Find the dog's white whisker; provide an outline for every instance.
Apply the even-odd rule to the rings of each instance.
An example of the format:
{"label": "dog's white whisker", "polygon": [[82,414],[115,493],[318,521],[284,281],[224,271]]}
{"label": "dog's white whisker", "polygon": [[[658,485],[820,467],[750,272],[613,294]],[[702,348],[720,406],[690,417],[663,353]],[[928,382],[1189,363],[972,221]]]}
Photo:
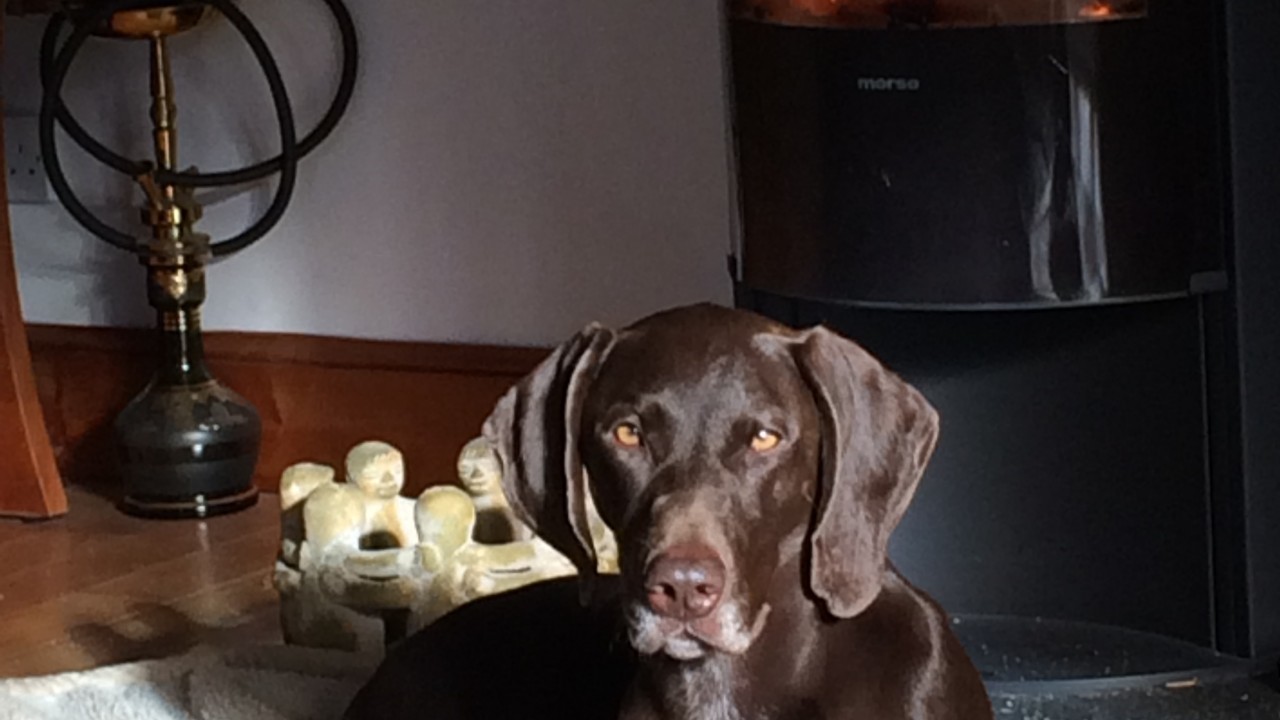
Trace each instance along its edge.
{"label": "dog's white whisker", "polygon": [[707,628],[697,621],[685,623],[664,618],[638,602],[628,609],[628,626],[630,642],[635,650],[644,655],[652,655],[661,651],[674,659],[683,660],[704,657],[709,650],[740,656],[747,651],[763,631],[771,608],[766,602],[757,612],[750,627],[744,622],[741,607],[738,603],[727,603],[718,608]]}

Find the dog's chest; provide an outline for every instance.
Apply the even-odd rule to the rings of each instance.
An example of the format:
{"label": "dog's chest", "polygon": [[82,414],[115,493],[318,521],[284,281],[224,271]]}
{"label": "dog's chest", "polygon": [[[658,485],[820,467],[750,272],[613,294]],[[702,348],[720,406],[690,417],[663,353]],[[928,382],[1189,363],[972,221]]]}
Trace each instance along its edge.
{"label": "dog's chest", "polygon": [[677,709],[678,715],[683,720],[770,720],[765,716],[754,713],[744,714],[737,705],[738,694],[732,670],[727,663],[711,661],[695,669],[691,668],[674,674],[668,687],[667,700],[670,707]]}

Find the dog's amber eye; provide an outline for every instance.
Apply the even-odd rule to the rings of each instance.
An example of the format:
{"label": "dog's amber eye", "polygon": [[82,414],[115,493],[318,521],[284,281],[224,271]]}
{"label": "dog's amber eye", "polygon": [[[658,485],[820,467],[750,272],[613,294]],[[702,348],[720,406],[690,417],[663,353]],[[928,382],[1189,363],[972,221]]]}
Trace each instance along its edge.
{"label": "dog's amber eye", "polygon": [[614,438],[618,444],[627,447],[636,447],[640,445],[642,441],[640,430],[636,425],[629,423],[624,423],[617,426],[613,432]]}
{"label": "dog's amber eye", "polygon": [[765,429],[760,429],[753,437],[751,441],[751,448],[757,452],[765,452],[773,449],[781,442],[781,436],[779,433]]}

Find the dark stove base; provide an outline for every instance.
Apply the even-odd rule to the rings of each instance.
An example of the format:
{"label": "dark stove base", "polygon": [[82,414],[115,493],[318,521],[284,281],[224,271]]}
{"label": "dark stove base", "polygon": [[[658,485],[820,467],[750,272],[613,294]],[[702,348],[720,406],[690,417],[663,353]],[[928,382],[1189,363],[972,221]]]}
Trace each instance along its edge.
{"label": "dark stove base", "polygon": [[1264,672],[1275,675],[1275,662],[1265,665],[1219,654],[1186,642],[1147,633],[1086,623],[1011,617],[960,617],[956,618],[954,628],[987,683],[997,719],[1038,720],[1275,720],[1280,717],[1280,693],[1253,679]]}
{"label": "dark stove base", "polygon": [[995,717],[1022,720],[1275,720],[1280,717],[1280,694],[1260,683],[1242,681],[1178,689],[1158,688],[1139,688],[1086,695],[1021,694],[992,691],[991,696]]}

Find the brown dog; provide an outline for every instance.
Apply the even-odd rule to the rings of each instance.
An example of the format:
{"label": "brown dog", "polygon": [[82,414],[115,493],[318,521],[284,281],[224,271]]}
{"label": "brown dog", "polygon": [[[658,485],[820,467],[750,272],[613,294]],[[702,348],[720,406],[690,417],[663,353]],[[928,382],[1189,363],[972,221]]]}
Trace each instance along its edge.
{"label": "brown dog", "polygon": [[[821,328],[797,332],[748,313],[704,305],[657,314],[617,333],[594,325],[567,342],[501,400],[484,428],[503,460],[506,491],[518,513],[577,565],[587,607],[573,607],[570,585],[551,583],[474,603],[441,620],[394,652],[349,710],[350,718],[477,718],[536,717],[715,720],[854,719],[974,720],[992,717],[984,686],[935,603],[900,577],[885,559],[889,536],[905,511],[937,439],[937,415],[924,398],[853,343]],[[588,491],[619,539],[621,579],[598,578],[585,514]]]}

